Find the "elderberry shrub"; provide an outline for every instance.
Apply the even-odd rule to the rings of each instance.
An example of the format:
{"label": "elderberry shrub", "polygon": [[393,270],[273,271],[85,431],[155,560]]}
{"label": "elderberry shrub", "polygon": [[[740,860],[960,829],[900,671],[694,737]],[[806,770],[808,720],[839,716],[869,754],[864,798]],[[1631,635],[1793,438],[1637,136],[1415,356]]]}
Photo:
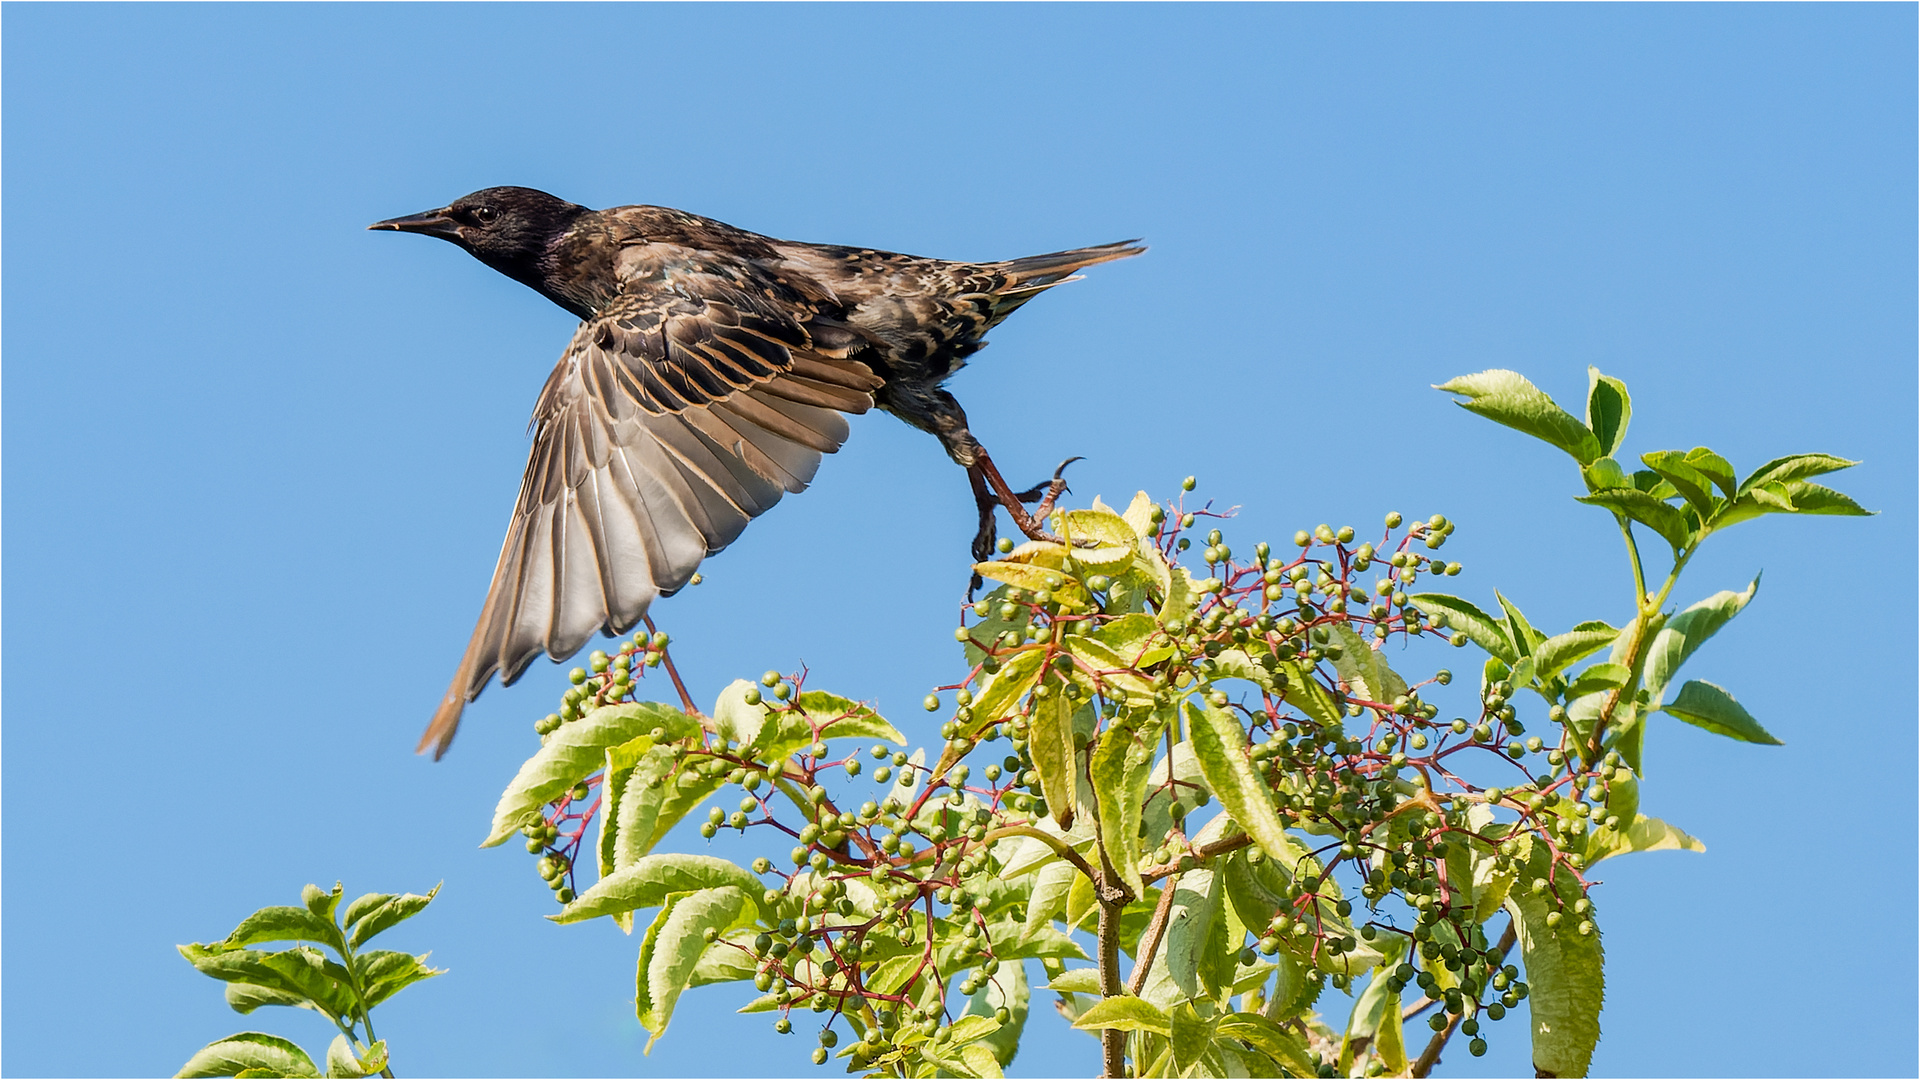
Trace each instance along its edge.
{"label": "elderberry shrub", "polygon": [[[1625,431],[1624,387],[1595,373],[1591,426],[1540,424],[1537,389],[1484,375],[1447,384],[1476,410],[1550,440],[1580,459],[1591,501],[1670,540],[1676,557],[1665,586],[1650,595],[1632,544],[1636,609],[1625,627],[1587,621],[1560,635],[1540,634],[1504,596],[1499,618],[1433,586],[1464,569],[1441,556],[1454,522],[1389,513],[1368,540],[1352,525],[1303,528],[1280,543],[1233,544],[1230,513],[1179,499],[1062,511],[1049,518],[1052,539],[1001,545],[1002,558],[973,567],[997,587],[959,612],[960,671],[921,704],[944,715],[938,746],[907,753],[905,737],[870,707],[808,686],[806,671],[736,681],[701,715],[679,688],[680,708],[637,700],[638,680],[671,663],[666,634],[644,633],[574,669],[559,711],[535,724],[543,745],[502,798],[489,844],[521,834],[568,922],[654,911],[641,946],[636,1011],[656,1039],[688,985],[750,981],[780,1034],[814,1012],[814,1060],[887,1075],[994,1075],[1013,1058],[1030,1007],[1026,960],[1040,961],[1062,1014],[1135,1074],[1366,1075],[1424,1071],[1456,1030],[1478,1056],[1495,1024],[1529,1000],[1535,1065],[1563,1076],[1583,1073],[1598,1035],[1603,960],[1589,874],[1598,860],[1637,850],[1701,848],[1690,835],[1639,812],[1640,735],[1654,710],[1753,742],[1774,741],[1721,690],[1692,681],[1668,697],[1673,666],[1753,596],[1724,592],[1671,619],[1661,606],[1695,548],[1711,532],[1784,505],[1834,506],[1845,497],[1800,479],[1847,463],[1815,454],[1777,460],[1735,487],[1730,466],[1707,450],[1649,455],[1645,477],[1607,466]],[[1389,665],[1417,643],[1487,652],[1470,687],[1443,666],[1412,682]],[[656,852],[667,832],[690,817],[709,841],[725,829],[759,850],[747,867],[711,855]],[[1331,1030],[1315,1011],[1326,988],[1358,996],[1345,1032]],[[1424,1057],[1402,1024],[1425,1011],[1433,1033]]]}

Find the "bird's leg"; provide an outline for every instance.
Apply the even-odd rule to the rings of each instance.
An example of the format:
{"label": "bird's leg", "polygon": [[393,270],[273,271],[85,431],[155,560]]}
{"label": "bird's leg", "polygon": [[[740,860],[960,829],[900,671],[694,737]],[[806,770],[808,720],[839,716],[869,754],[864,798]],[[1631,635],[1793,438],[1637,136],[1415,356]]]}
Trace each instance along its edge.
{"label": "bird's leg", "polygon": [[[993,557],[997,532],[996,511],[1000,502],[989,490],[981,471],[975,466],[968,466],[967,473],[973,491],[979,516],[979,526],[972,545],[972,553],[976,563],[989,561]],[[967,594],[968,602],[972,601],[975,593],[983,584],[983,577],[977,572],[971,576]]]}
{"label": "bird's leg", "polygon": [[[969,476],[975,476],[976,489],[981,478],[998,497],[1000,505],[1005,508],[1020,531],[1030,539],[1059,543],[1061,539],[1046,532],[1035,518],[1027,512],[1019,494],[1014,491],[1000,473],[983,447],[974,449],[973,462],[969,467]],[[1065,485],[1057,476],[1048,486],[1049,490],[1057,483],[1063,490]],[[1050,511],[1051,500],[1047,504]]]}

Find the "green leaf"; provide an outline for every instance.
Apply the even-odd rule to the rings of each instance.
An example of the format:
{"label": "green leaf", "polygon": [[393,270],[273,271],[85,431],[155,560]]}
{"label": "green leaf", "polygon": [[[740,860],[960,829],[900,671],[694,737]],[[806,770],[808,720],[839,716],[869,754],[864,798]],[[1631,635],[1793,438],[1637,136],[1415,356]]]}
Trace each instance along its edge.
{"label": "green leaf", "polygon": [[1096,1030],[1149,1031],[1167,1038],[1171,1036],[1171,1020],[1168,1013],[1137,997],[1123,995],[1102,999],[1080,1015],[1073,1026],[1082,1030]]}
{"label": "green leaf", "polygon": [[1095,795],[1102,843],[1132,896],[1139,898],[1145,892],[1138,869],[1142,854],[1140,837],[1146,790],[1160,736],[1173,715],[1171,707],[1123,713],[1103,734],[1090,762],[1089,772]]}
{"label": "green leaf", "polygon": [[1566,692],[1569,700],[1625,686],[1632,676],[1631,670],[1624,665],[1602,662],[1591,666],[1576,675],[1570,683]]}
{"label": "green leaf", "polygon": [[1697,510],[1703,519],[1709,519],[1719,508],[1722,501],[1713,494],[1713,479],[1706,473],[1694,467],[1687,459],[1687,455],[1679,451],[1657,451],[1642,455],[1642,461],[1669,484]]}
{"label": "green leaf", "polygon": [[1681,666],[1702,644],[1743,610],[1756,594],[1760,576],[1756,576],[1747,589],[1739,593],[1723,590],[1691,606],[1668,620],[1653,637],[1644,662],[1644,684],[1654,709],[1659,708],[1664,699],[1667,687]]}
{"label": "green leaf", "polygon": [[1700,680],[1691,680],[1684,684],[1675,700],[1660,709],[1686,722],[1723,736],[1758,744],[1783,745],[1781,741],[1769,733],[1722,687]]}
{"label": "green leaf", "polygon": [[1275,685],[1284,687],[1280,694],[1287,704],[1297,709],[1323,728],[1331,730],[1340,726],[1343,714],[1340,706],[1324,686],[1296,661],[1276,661],[1272,672]]}
{"label": "green leaf", "polygon": [[258,943],[277,941],[303,941],[330,946],[344,953],[343,940],[339,928],[330,918],[320,916],[303,907],[269,906],[258,910],[242,921],[221,944],[228,948],[241,948]]}
{"label": "green leaf", "polygon": [[1577,497],[1577,501],[1610,509],[1646,526],[1662,537],[1676,551],[1684,550],[1692,543],[1693,529],[1679,510],[1651,494],[1628,488],[1615,488]]}
{"label": "green leaf", "polygon": [[1215,886],[1215,873],[1202,869],[1184,872],[1174,881],[1175,897],[1170,909],[1162,949],[1166,977],[1179,992],[1178,997],[1166,995],[1164,986],[1156,987],[1153,979],[1143,988],[1141,996],[1160,1005],[1170,1005],[1176,1000],[1194,999],[1207,992],[1200,973],[1210,957],[1215,925],[1221,914],[1222,891]]}
{"label": "green leaf", "polygon": [[678,710],[658,703],[638,703],[600,707],[556,730],[541,749],[523,765],[501,797],[495,811],[492,828],[482,847],[500,845],[541,812],[540,808],[604,765],[604,750],[629,741],[656,728],[664,728],[668,738],[682,738],[698,729],[696,722]]}
{"label": "green leaf", "polygon": [[1404,679],[1390,668],[1385,658],[1344,621],[1332,625],[1332,636],[1342,648],[1335,665],[1340,679],[1348,684],[1354,696],[1372,702],[1391,704],[1398,696],[1406,694],[1408,689]]}
{"label": "green leaf", "polygon": [[334,1019],[351,1015],[356,1007],[351,988],[351,978],[344,967],[315,948],[303,945],[275,952],[246,949],[229,949],[222,946],[185,945],[178,949],[199,972],[222,981],[243,983],[288,995],[301,997],[311,1002],[314,1008]]}
{"label": "green leaf", "polygon": [[1587,854],[1590,865],[1602,859],[1625,853],[1643,851],[1676,850],[1704,853],[1707,848],[1701,841],[1659,819],[1637,814],[1630,826],[1623,830],[1599,829],[1589,839]]}
{"label": "green leaf", "polygon": [[330,892],[312,884],[304,886],[302,896],[303,902],[314,917],[330,924],[334,922],[334,914],[342,895],[343,888],[341,883],[337,882]]}
{"label": "green leaf", "polygon": [[1737,496],[1768,484],[1800,480],[1837,471],[1854,466],[1859,462],[1825,454],[1813,453],[1789,455],[1775,459],[1758,468],[1743,481],[1733,494]]}
{"label": "green leaf", "polygon": [[1582,468],[1582,477],[1589,491],[1596,491],[1612,488],[1633,487],[1648,491],[1648,486],[1641,482],[1638,476],[1630,477],[1615,459],[1609,456],[1602,456]]}
{"label": "green leaf", "polygon": [[426,964],[426,953],[418,956],[392,950],[371,950],[353,957],[353,967],[362,987],[365,1006],[369,1009],[383,1002],[409,985],[445,973],[445,969],[434,969]]}
{"label": "green leaf", "polygon": [[1032,647],[1017,652],[1003,660],[1000,670],[987,678],[973,704],[973,720],[968,729],[969,736],[976,735],[992,725],[1009,718],[1018,711],[1020,701],[1032,690],[1044,671],[1045,652],[1042,648]]}
{"label": "green leaf", "polygon": [[[1563,867],[1549,892],[1535,893],[1529,888],[1515,888],[1506,902],[1514,916],[1530,995],[1528,1000],[1533,1028],[1533,1061],[1537,1071],[1560,1077],[1585,1077],[1600,1034],[1599,1017],[1604,996],[1604,956],[1599,934],[1579,935],[1576,918],[1564,917],[1557,928],[1547,926],[1548,912],[1570,905],[1581,896],[1577,884]],[[1546,845],[1533,845],[1523,881],[1548,880],[1550,857]]]}
{"label": "green leaf", "polygon": [[733,930],[720,935],[701,955],[689,979],[689,987],[752,979],[758,970],[752,947],[753,940],[757,935],[757,929],[751,926]]}
{"label": "green leaf", "polygon": [[707,928],[720,932],[733,928],[735,921],[754,908],[754,901],[740,888],[724,886],[668,896],[661,912],[649,926],[640,951],[636,981],[636,1012],[641,1025],[651,1033],[644,1053],[649,1053],[653,1044],[665,1032],[679,996],[686,990],[706,945],[702,935]]}
{"label": "green leaf", "polygon": [[1202,774],[1228,814],[1241,826],[1268,855],[1289,865],[1298,858],[1291,852],[1291,844],[1273,808],[1269,791],[1254,773],[1247,754],[1247,732],[1233,716],[1212,706],[1200,707],[1190,701],[1185,704],[1190,742]]}
{"label": "green leaf", "polygon": [[717,695],[711,714],[716,733],[744,748],[753,745],[767,723],[769,708],[764,704],[747,704],[746,695],[759,689],[753,681],[737,678]]}
{"label": "green leaf", "polygon": [[1102,994],[1099,971],[1095,966],[1069,969],[1052,978],[1045,988],[1064,993],[1070,992],[1097,995]]}
{"label": "green leaf", "polygon": [[1258,1013],[1231,1013],[1219,1018],[1216,1029],[1217,1037],[1238,1039],[1250,1044],[1286,1068],[1295,1076],[1306,1077],[1317,1076],[1317,1071],[1309,1051],[1300,1036]]}
{"label": "green leaf", "polygon": [[674,893],[735,887],[758,903],[765,889],[760,880],[744,868],[721,858],[701,855],[671,853],[645,856],[629,867],[599,881],[559,913],[546,917],[557,923],[572,923],[602,916],[660,906]]}
{"label": "green leaf", "polygon": [[903,746],[907,744],[906,737],[868,705],[823,691],[809,690],[800,694],[796,700],[800,709],[819,729],[820,739],[848,737],[863,738],[881,738]]}
{"label": "green leaf", "polygon": [[1410,596],[1410,601],[1422,611],[1447,616],[1449,626],[1467,634],[1468,638],[1487,652],[1509,664],[1517,663],[1518,657],[1515,647],[1503,624],[1467,600],[1446,594],[1432,593],[1421,593]]}
{"label": "green leaf", "polygon": [[1201,1019],[1190,1002],[1179,1002],[1172,1007],[1169,1014],[1171,1032],[1170,1036],[1174,1065],[1178,1074],[1185,1075],[1199,1062],[1213,1039],[1213,1024]]}
{"label": "green leaf", "polygon": [[1769,483],[1749,490],[1721,510],[1711,522],[1713,528],[1722,529],[1768,513],[1790,513],[1815,515],[1870,516],[1875,512],[1865,509],[1848,496],[1820,485],[1798,480]]}
{"label": "green leaf", "polygon": [[1354,1056],[1369,1042],[1384,1052],[1388,1038],[1399,1048],[1402,1061],[1389,1067],[1389,1074],[1393,1075],[1405,1070],[1404,1046],[1400,1036],[1401,994],[1387,986],[1388,978],[1405,949],[1405,938],[1388,934],[1381,963],[1373,969],[1366,988],[1354,1002],[1341,1048],[1340,1059],[1343,1066],[1351,1066]]}
{"label": "green leaf", "polygon": [[353,922],[348,941],[351,948],[356,949],[375,936],[424,910],[437,894],[440,885],[436,885],[427,895],[407,894],[387,897],[382,903],[361,914]]}
{"label": "green leaf", "polygon": [[361,896],[349,903],[342,913],[341,917],[343,926],[349,930],[365,915],[392,898],[392,894],[368,893]]}
{"label": "green leaf", "polygon": [[[627,867],[652,849],[658,814],[666,795],[665,783],[673,771],[674,761],[670,745],[654,742],[648,735],[608,749],[602,776],[602,805],[598,816],[599,833],[595,847],[600,879]],[[622,930],[631,933],[631,913],[620,913],[613,917]]]}
{"label": "green leaf", "polygon": [[1507,621],[1508,637],[1514,642],[1516,655],[1521,661],[1531,656],[1533,650],[1544,641],[1544,636],[1534,629],[1515,605],[1496,589],[1496,598],[1506,616]]}
{"label": "green leaf", "polygon": [[230,1007],[242,1014],[247,1014],[257,1008],[267,1005],[301,1007],[319,1011],[304,995],[240,982],[227,982],[225,989],[225,998]]}
{"label": "green leaf", "polygon": [[1533,677],[1543,682],[1559,674],[1572,664],[1611,644],[1619,634],[1619,630],[1601,621],[1587,621],[1579,624],[1570,631],[1546,639],[1533,652]]}
{"label": "green leaf", "polygon": [[1135,531],[1123,518],[1109,510],[1069,510],[1057,515],[1062,537],[1070,545],[1069,558],[1075,562],[1091,566],[1106,567],[1122,561],[1131,561],[1137,549],[1138,536]]}
{"label": "green leaf", "polygon": [[972,570],[983,577],[1033,591],[1052,590],[1056,587],[1048,583],[1063,577],[1063,570],[1047,566],[1004,559],[973,564]]}
{"label": "green leaf", "polygon": [[1435,388],[1442,391],[1466,396],[1469,400],[1457,403],[1466,409],[1559,447],[1583,466],[1603,455],[1600,442],[1586,425],[1559,407],[1551,398],[1518,373],[1496,369],[1459,377]]}
{"label": "green leaf", "polygon": [[1631,415],[1631,402],[1624,382],[1616,378],[1605,376],[1595,367],[1589,366],[1589,391],[1587,404],[1586,425],[1596,438],[1601,455],[1611,455],[1617,452],[1624,441]]}
{"label": "green leaf", "polygon": [[250,1069],[276,1076],[310,1078],[320,1075],[311,1058],[297,1045],[286,1039],[259,1032],[241,1032],[210,1043],[192,1056],[175,1075],[180,1078],[233,1077]]}
{"label": "green leaf", "polygon": [[1689,467],[1706,476],[1731,500],[1737,493],[1734,472],[1730,463],[1724,458],[1706,447],[1697,447],[1685,453],[1684,460]]}
{"label": "green leaf", "polygon": [[354,1048],[354,1043],[344,1034],[336,1035],[329,1047],[326,1056],[326,1073],[327,1077],[350,1078],[360,1078],[380,1070],[376,1069],[369,1070],[363,1065]]}
{"label": "green leaf", "polygon": [[1023,938],[1031,938],[1050,925],[1054,917],[1062,912],[1078,871],[1066,861],[1054,861],[1043,866],[1035,876],[1032,892],[1025,913]]}
{"label": "green leaf", "polygon": [[1030,719],[1031,731],[1030,754],[1040,778],[1042,793],[1052,818],[1063,828],[1071,827],[1079,797],[1075,739],[1072,722],[1073,703],[1058,691],[1034,703]]}

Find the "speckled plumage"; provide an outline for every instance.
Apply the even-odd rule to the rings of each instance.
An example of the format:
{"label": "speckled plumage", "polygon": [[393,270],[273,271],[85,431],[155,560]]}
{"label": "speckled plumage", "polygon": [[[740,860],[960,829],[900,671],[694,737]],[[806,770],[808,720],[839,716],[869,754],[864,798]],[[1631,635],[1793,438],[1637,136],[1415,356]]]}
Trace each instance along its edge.
{"label": "speckled plumage", "polygon": [[[683,588],[702,559],[722,549],[785,493],[800,491],[849,434],[844,415],[879,407],[940,438],[953,460],[971,469],[977,495],[987,498],[980,469],[992,469],[956,400],[940,385],[983,345],[984,334],[1029,299],[1084,267],[1144,251],[1130,242],[995,263],[960,263],[872,250],[776,240],[678,210],[636,205],[594,212],[529,188],[495,188],[472,194],[444,208],[372,226],[441,236],[582,319],[535,405],[531,454],[488,597],[456,676],[420,745],[444,754],[463,710],[497,670],[509,685],[541,651],[564,660],[600,631],[618,635],[640,622],[653,598]],[[991,537],[991,511],[983,511],[983,537]]]}

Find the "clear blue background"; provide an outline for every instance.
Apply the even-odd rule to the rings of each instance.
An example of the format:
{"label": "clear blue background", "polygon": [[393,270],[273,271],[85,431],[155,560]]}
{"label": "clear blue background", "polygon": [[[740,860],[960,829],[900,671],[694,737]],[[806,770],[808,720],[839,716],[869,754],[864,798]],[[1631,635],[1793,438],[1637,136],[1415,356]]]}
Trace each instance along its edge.
{"label": "clear blue background", "polygon": [[[1230,532],[1242,548],[1322,522],[1374,527],[1385,510],[1452,515],[1461,591],[1487,602],[1498,585],[1547,628],[1626,614],[1625,571],[1603,513],[1577,504],[1566,458],[1457,409],[1427,385],[1487,367],[1513,367],[1577,404],[1591,363],[1626,379],[1637,398],[1629,452],[1710,444],[1745,469],[1786,451],[1823,450],[1866,461],[1835,480],[1881,517],[1760,520],[1713,542],[1682,586],[1682,602],[1768,572],[1758,600],[1689,669],[1733,689],[1787,746],[1740,745],[1661,718],[1649,736],[1646,808],[1703,837],[1711,850],[1610,862],[1598,895],[1610,965],[1597,1072],[1612,1074],[1910,1074],[1915,1068],[1915,9],[1911,6],[1094,7],[14,6],[5,8],[4,1059],[8,1074],[167,1074],[208,1039],[260,1026],[324,1049],[325,1022],[288,1010],[238,1018],[171,947],[221,936],[246,912],[342,877],[350,891],[446,888],[429,912],[391,937],[452,970],[380,1010],[400,1074],[804,1073],[807,1040],[733,1014],[741,987],[694,991],[649,1059],[630,1006],[636,942],[606,923],[562,928],[524,855],[474,846],[564,680],[549,664],[479,701],[445,763],[410,753],[471,629],[519,478],[528,408],[572,326],[565,313],[446,245],[362,228],[490,184],[531,184],[593,206],[653,201],[781,236],[986,260],[1143,235],[1154,249],[1023,309],[953,386],[1016,481],[1077,452],[1076,495],[1171,494],[1190,471],[1206,496],[1247,508]],[[928,438],[875,413],[805,496],[778,507],[707,568],[708,583],[657,607],[701,701],[737,675],[797,666],[926,735],[919,697],[959,669],[950,639],[972,513],[963,477]],[[1042,992],[1019,1074],[1091,1074],[1095,1045],[1048,1014]],[[1507,1021],[1481,1061],[1453,1048],[1443,1074],[1526,1072],[1525,1021]],[[1442,648],[1406,664],[1462,663]]]}

